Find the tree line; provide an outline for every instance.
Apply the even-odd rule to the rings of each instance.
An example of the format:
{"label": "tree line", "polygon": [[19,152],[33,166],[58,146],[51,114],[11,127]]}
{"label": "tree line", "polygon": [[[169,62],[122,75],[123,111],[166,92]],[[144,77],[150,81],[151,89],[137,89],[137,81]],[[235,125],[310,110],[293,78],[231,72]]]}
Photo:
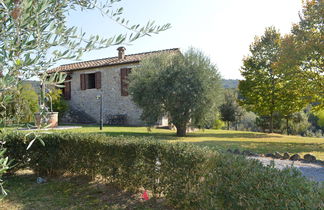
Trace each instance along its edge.
{"label": "tree line", "polygon": [[311,104],[314,110],[321,112],[324,107],[324,47],[323,43],[324,37],[324,9],[320,0],[313,0],[311,1],[306,1],[300,14],[300,19],[299,23],[292,26],[291,33],[283,35],[274,27],[268,27],[262,36],[256,37],[254,41],[250,46],[250,54],[243,59],[243,65],[241,69],[241,73],[244,78],[239,84],[239,104],[258,115],[268,119],[269,129],[270,133],[274,131],[274,120],[276,116],[285,119],[288,131],[289,120],[293,118],[294,114],[301,111],[307,106]]}

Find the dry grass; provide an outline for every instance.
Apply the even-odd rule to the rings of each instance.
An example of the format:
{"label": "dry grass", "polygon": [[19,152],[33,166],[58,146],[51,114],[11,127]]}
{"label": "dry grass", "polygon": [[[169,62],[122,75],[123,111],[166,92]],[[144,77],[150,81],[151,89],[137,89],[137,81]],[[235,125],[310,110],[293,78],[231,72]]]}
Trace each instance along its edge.
{"label": "dry grass", "polygon": [[120,190],[119,188],[111,184],[107,184],[97,180],[93,181],[88,177],[82,176],[66,176],[62,178],[53,178],[42,184],[37,184],[36,182],[37,176],[30,171],[19,171],[15,176],[5,177],[6,182],[5,187],[8,192],[8,196],[3,199],[0,203],[0,209],[12,210],[21,209],[27,210],[28,209],[140,209],[171,209],[160,202],[156,202],[152,200],[142,201],[140,193],[134,194]]}

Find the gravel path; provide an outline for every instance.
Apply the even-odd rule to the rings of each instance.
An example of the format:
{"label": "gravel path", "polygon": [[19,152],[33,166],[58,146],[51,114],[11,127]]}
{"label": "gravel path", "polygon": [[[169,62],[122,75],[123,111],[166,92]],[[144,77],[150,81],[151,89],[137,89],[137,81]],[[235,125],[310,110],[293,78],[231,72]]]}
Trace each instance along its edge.
{"label": "gravel path", "polygon": [[324,182],[324,166],[316,164],[308,163],[304,163],[300,161],[295,161],[285,160],[275,159],[263,157],[247,157],[250,159],[256,159],[260,161],[265,165],[270,165],[271,161],[274,160],[275,168],[282,169],[288,167],[294,167],[300,170],[304,176],[312,180],[320,182]]}

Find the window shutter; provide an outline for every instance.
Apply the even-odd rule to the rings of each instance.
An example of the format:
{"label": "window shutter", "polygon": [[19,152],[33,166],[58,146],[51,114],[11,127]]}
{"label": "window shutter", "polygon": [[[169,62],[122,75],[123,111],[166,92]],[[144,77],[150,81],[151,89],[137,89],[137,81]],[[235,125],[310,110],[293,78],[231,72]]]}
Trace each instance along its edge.
{"label": "window shutter", "polygon": [[120,69],[121,85],[121,95],[124,96],[128,96],[128,83],[127,79],[129,72],[130,74],[131,69],[129,68],[124,68]]}
{"label": "window shutter", "polygon": [[87,75],[83,74],[80,74],[80,88],[81,90],[85,90],[86,88],[86,77],[85,76]]}
{"label": "window shutter", "polygon": [[95,87],[96,89],[100,89],[101,87],[101,72],[96,72],[95,75]]}
{"label": "window shutter", "polygon": [[64,94],[63,92],[64,96],[64,99],[69,100],[71,99],[71,82],[65,82],[64,85],[65,85],[64,90]]}

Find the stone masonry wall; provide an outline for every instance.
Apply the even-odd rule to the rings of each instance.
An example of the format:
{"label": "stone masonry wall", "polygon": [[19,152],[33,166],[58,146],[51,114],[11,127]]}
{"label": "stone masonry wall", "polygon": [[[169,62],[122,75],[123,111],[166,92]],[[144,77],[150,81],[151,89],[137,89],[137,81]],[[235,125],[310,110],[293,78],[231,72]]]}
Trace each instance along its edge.
{"label": "stone masonry wall", "polygon": [[[121,96],[121,92],[120,71],[121,68],[132,68],[134,65],[120,65],[112,67],[104,67],[84,70],[76,71],[72,72],[71,87],[71,96],[70,105],[79,110],[84,112],[94,118],[99,123],[100,107],[100,100],[95,99],[98,95],[103,94],[103,115],[104,123],[107,123],[108,115],[125,114],[127,115],[127,124],[135,126],[135,125],[140,126],[144,125],[144,122],[140,118],[141,113],[141,109],[136,106],[132,101],[130,96]],[[80,74],[89,73],[94,73],[100,71],[101,73],[101,89],[91,89],[81,90],[80,83]]]}

